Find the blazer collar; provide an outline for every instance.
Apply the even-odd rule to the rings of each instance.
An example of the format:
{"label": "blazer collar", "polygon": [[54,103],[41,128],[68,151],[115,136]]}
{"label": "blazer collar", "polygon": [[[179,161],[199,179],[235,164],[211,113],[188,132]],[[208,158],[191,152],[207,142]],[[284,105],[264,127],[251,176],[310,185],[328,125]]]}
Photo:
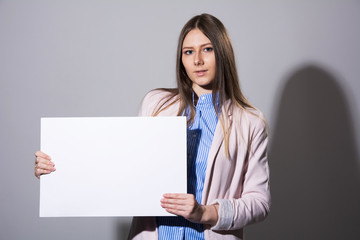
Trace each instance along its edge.
{"label": "blazer collar", "polygon": [[[207,161],[207,165],[206,174],[203,192],[202,195],[202,204],[208,203],[207,202],[207,197],[210,185],[211,185],[211,177],[213,170],[214,162],[224,141],[224,136],[223,131],[220,120],[219,120],[217,125],[215,131],[211,147],[209,151],[209,153]],[[230,100],[227,100],[222,108],[222,113],[227,112],[224,110],[228,109],[228,119],[229,121],[227,126],[228,128],[231,126],[232,122],[232,110],[230,107]]]}

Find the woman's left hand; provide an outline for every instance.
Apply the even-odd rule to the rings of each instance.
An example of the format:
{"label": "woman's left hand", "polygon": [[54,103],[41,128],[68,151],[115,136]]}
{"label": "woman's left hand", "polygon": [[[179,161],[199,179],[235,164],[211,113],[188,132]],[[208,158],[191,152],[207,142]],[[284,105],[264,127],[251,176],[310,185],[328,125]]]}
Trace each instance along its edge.
{"label": "woman's left hand", "polygon": [[161,206],[168,212],[177,215],[182,216],[186,219],[192,222],[199,223],[201,222],[205,209],[205,207],[197,202],[193,194],[171,193],[167,193],[163,195],[163,199],[161,199]]}

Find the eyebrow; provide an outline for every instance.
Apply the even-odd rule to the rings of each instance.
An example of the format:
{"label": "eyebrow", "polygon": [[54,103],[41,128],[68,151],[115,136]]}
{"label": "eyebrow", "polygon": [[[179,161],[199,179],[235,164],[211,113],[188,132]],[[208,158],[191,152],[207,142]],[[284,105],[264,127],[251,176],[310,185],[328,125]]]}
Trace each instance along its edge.
{"label": "eyebrow", "polygon": [[[206,43],[199,46],[202,47],[208,45],[212,45],[212,43],[210,42],[208,43]],[[191,49],[194,47],[186,47],[186,46],[181,49]]]}

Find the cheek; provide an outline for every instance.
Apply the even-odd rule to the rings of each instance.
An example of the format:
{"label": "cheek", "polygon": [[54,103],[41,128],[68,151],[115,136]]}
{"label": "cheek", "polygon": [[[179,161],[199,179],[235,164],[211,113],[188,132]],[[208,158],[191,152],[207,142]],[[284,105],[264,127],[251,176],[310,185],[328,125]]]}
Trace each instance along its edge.
{"label": "cheek", "polygon": [[215,56],[212,56],[210,59],[211,64],[214,69],[216,65]]}
{"label": "cheek", "polygon": [[182,63],[185,69],[186,73],[188,73],[188,75],[191,71],[191,67],[190,66],[192,65],[189,65],[188,61],[184,60],[186,61],[182,60]]}

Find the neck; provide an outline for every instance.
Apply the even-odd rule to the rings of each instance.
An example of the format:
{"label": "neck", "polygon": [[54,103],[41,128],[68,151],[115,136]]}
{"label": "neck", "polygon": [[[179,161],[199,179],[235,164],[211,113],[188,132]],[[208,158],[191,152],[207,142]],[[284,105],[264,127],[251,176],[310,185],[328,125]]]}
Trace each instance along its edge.
{"label": "neck", "polygon": [[199,97],[202,95],[212,93],[212,90],[210,89],[206,89],[196,85],[194,86],[193,84],[193,90],[196,94],[198,98]]}

